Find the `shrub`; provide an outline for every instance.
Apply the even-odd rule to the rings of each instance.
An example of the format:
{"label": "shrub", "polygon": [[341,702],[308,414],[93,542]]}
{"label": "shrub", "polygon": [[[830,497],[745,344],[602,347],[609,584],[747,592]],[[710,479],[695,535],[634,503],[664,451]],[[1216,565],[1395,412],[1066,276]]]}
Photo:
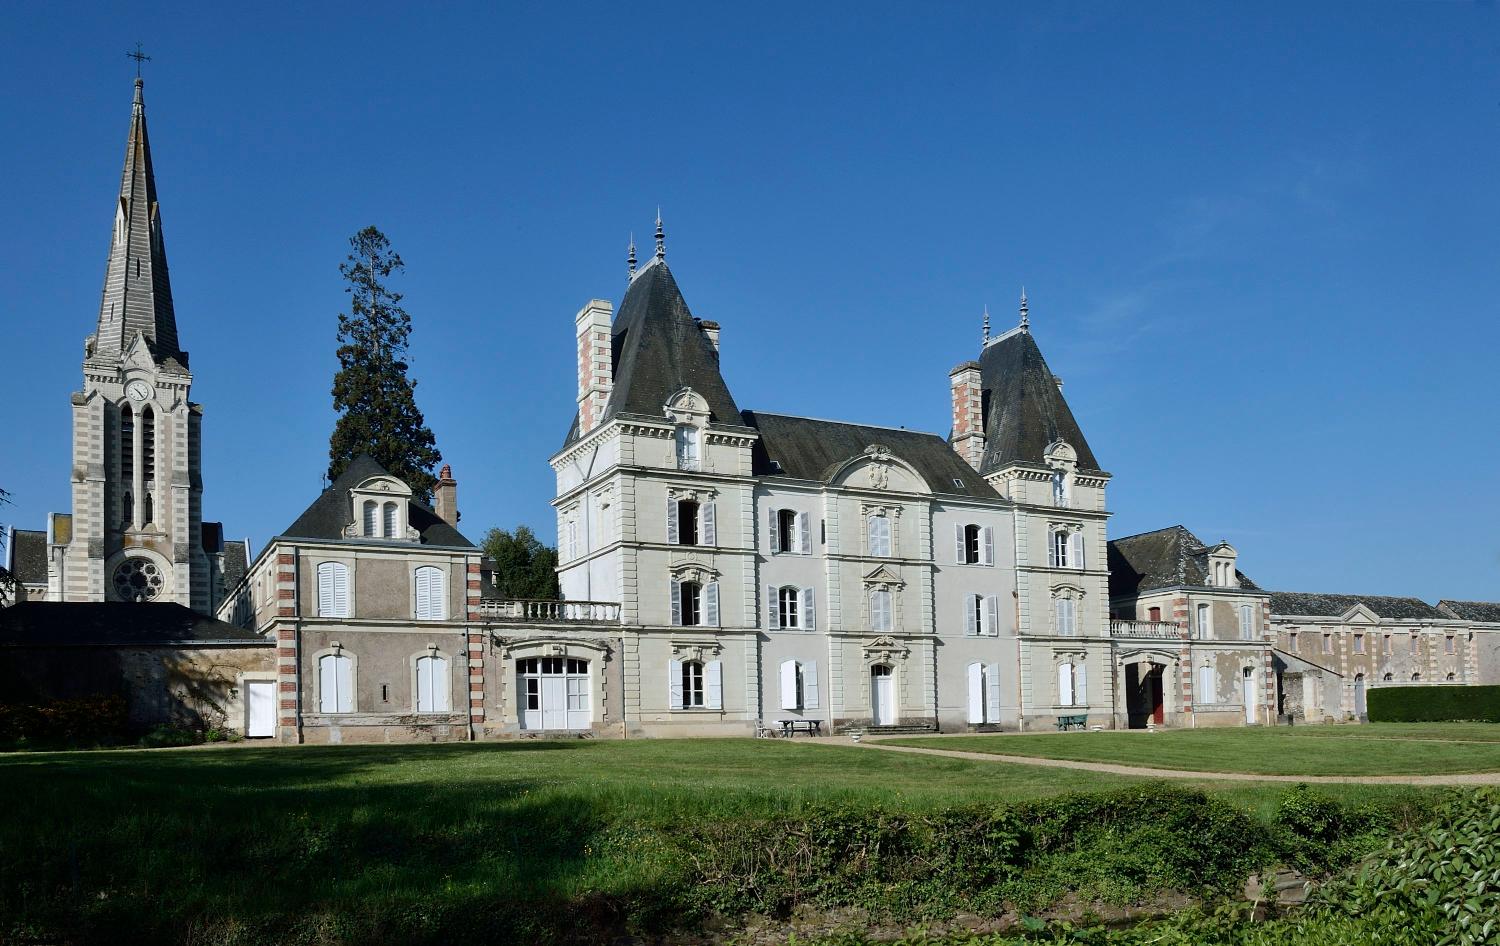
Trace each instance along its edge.
{"label": "shrub", "polygon": [[1370,721],[1389,722],[1424,722],[1465,721],[1500,722],[1500,686],[1408,686],[1372,688],[1367,695],[1367,709]]}
{"label": "shrub", "polygon": [[190,746],[202,742],[202,736],[195,730],[185,727],[159,723],[140,738],[139,743],[143,748],[156,748]]}
{"label": "shrub", "polygon": [[56,700],[41,704],[0,704],[0,748],[79,748],[121,744],[126,741],[128,732],[128,716],[125,702],[120,696],[96,696],[67,700]]}

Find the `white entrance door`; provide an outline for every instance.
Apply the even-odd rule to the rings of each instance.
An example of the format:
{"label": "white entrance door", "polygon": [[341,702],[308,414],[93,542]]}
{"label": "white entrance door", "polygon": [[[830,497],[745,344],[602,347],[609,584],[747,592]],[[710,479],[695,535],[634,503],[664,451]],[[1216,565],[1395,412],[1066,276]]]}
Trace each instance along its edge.
{"label": "white entrance door", "polygon": [[891,667],[884,665],[876,665],[871,668],[872,723],[877,726],[892,725],[896,723],[896,714],[894,680]]}
{"label": "white entrance door", "polygon": [[276,682],[272,680],[246,681],[245,689],[247,706],[247,715],[246,736],[251,738],[262,737],[270,737],[275,735],[275,698]]}
{"label": "white entrance door", "polygon": [[542,686],[542,728],[548,730],[565,730],[569,728],[566,707],[566,696],[565,679],[560,676],[543,676],[541,680]]}
{"label": "white entrance door", "polygon": [[1242,679],[1243,702],[1245,714],[1245,721],[1248,726],[1257,723],[1257,709],[1255,696],[1254,671],[1250,668],[1244,668]]}
{"label": "white entrance door", "polygon": [[1361,718],[1365,716],[1367,712],[1366,704],[1365,685],[1363,674],[1356,674],[1354,681],[1354,709],[1356,716]]}

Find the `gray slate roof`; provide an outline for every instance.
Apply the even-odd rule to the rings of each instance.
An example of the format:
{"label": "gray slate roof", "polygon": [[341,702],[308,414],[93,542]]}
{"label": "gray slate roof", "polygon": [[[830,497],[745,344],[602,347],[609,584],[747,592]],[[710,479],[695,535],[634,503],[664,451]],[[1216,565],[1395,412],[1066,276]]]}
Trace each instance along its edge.
{"label": "gray slate roof", "polygon": [[1414,597],[1277,592],[1271,592],[1271,605],[1272,614],[1329,617],[1340,616],[1359,604],[1363,604],[1379,617],[1395,619],[1438,619],[1445,617],[1438,609]]}
{"label": "gray slate roof", "polygon": [[[631,281],[614,319],[612,336],[614,387],[600,423],[623,414],[662,417],[667,399],[687,386],[706,399],[712,423],[737,425],[741,414],[720,372],[718,354],[691,313],[665,260],[654,260]],[[576,414],[565,443],[574,442],[578,436],[578,420]]]}
{"label": "gray slate roof", "polygon": [[14,578],[23,584],[46,584],[48,580],[46,531],[40,530],[29,530],[15,529],[11,538],[13,545],[6,551],[11,563],[10,571]]}
{"label": "gray slate roof", "polygon": [[1500,602],[1476,602],[1454,601],[1445,599],[1439,601],[1437,606],[1439,610],[1454,617],[1466,620],[1490,623],[1500,623]]}
{"label": "gray slate roof", "polygon": [[91,645],[136,646],[187,642],[207,645],[274,646],[274,641],[246,629],[208,617],[176,603],[82,602],[23,602],[0,610],[0,646],[68,646]]}
{"label": "gray slate roof", "polygon": [[[825,482],[846,461],[862,454],[867,446],[878,444],[888,447],[893,454],[913,466],[935,493],[996,499],[998,495],[973,468],[962,460],[943,437],[930,433],[748,411],[743,414],[744,423],[759,430],[761,436],[753,452],[753,472],[758,476],[779,475]],[[771,460],[779,461],[780,471],[772,468]],[[961,487],[954,484],[955,479],[963,481]]]}
{"label": "gray slate roof", "polygon": [[[391,475],[379,463],[365,453],[353,460],[343,473],[282,533],[283,537],[328,540],[343,540],[345,527],[351,523],[353,514],[349,496],[351,490],[370,477]],[[455,528],[439,517],[427,506],[412,500],[409,504],[409,524],[418,531],[420,544],[450,547],[474,547],[472,543]]]}
{"label": "gray slate roof", "polygon": [[245,576],[251,556],[247,540],[243,539],[225,541],[223,548],[223,566],[222,571],[223,583],[225,590],[235,588]]}
{"label": "gray slate roof", "polygon": [[985,416],[986,445],[981,471],[988,474],[1018,461],[1040,464],[1044,461],[1045,447],[1058,440],[1067,441],[1077,452],[1079,470],[1100,471],[1100,467],[1030,332],[1022,330],[1004,336],[985,347],[979,359]]}
{"label": "gray slate roof", "polygon": [[98,325],[96,353],[118,354],[128,350],[138,334],[143,333],[157,361],[171,358],[186,367],[187,355],[180,350],[143,103],[142,80],[137,77],[119,199],[124,212],[124,235],[119,241],[112,238]]}
{"label": "gray slate roof", "polygon": [[[1111,598],[1129,598],[1156,589],[1179,586],[1202,587],[1209,585],[1207,546],[1182,525],[1109,541],[1107,546]],[[1259,587],[1243,573],[1235,570],[1241,589],[1259,591]]]}

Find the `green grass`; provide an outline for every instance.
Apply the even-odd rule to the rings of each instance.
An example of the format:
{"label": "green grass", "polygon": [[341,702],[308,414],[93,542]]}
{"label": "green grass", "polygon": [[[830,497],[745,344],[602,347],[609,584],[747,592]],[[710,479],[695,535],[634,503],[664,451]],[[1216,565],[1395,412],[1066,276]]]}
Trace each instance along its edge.
{"label": "green grass", "polygon": [[1390,723],[1355,726],[1325,726],[1175,730],[1156,732],[1085,732],[987,736],[921,737],[883,740],[896,745],[1197,771],[1275,775],[1323,775],[1342,776],[1500,772],[1500,726],[1480,723],[1404,724]]}
{"label": "green grass", "polygon": [[[263,942],[267,925],[294,916],[309,943],[378,942],[393,928],[411,940],[440,941],[466,909],[493,910],[496,904],[537,904],[537,924],[643,902],[680,880],[681,852],[666,850],[661,839],[679,825],[776,818],[831,805],[912,813],[964,805],[1003,805],[1065,793],[1157,785],[1134,777],[893,753],[861,748],[749,739],[274,748],[234,747],[205,749],[11,754],[0,759],[0,919],[0,942],[49,932],[82,916],[87,929],[139,930],[155,910],[182,941],[213,943]],[[1288,785],[1189,781],[1261,819],[1268,818]],[[1423,793],[1404,787],[1326,786],[1330,798],[1400,807],[1418,802]]]}

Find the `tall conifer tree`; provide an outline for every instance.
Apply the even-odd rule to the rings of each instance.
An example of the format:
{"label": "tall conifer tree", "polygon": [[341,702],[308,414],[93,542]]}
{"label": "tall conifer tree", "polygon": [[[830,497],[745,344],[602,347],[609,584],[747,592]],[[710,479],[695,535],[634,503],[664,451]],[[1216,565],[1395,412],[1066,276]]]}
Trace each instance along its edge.
{"label": "tall conifer tree", "polygon": [[392,274],[404,271],[402,259],[391,249],[388,239],[375,226],[368,226],[349,239],[352,251],[340,268],[351,297],[350,314],[339,313],[338,348],[339,369],[332,386],[335,410],[340,414],[330,442],[329,480],[336,479],[359,454],[366,453],[410,486],[420,501],[427,502],[437,481],[432,471],[442,458],[414,398],[415,381],[408,377],[405,358],[411,327],[410,317],[401,305],[402,294],[391,291],[385,283]]}

